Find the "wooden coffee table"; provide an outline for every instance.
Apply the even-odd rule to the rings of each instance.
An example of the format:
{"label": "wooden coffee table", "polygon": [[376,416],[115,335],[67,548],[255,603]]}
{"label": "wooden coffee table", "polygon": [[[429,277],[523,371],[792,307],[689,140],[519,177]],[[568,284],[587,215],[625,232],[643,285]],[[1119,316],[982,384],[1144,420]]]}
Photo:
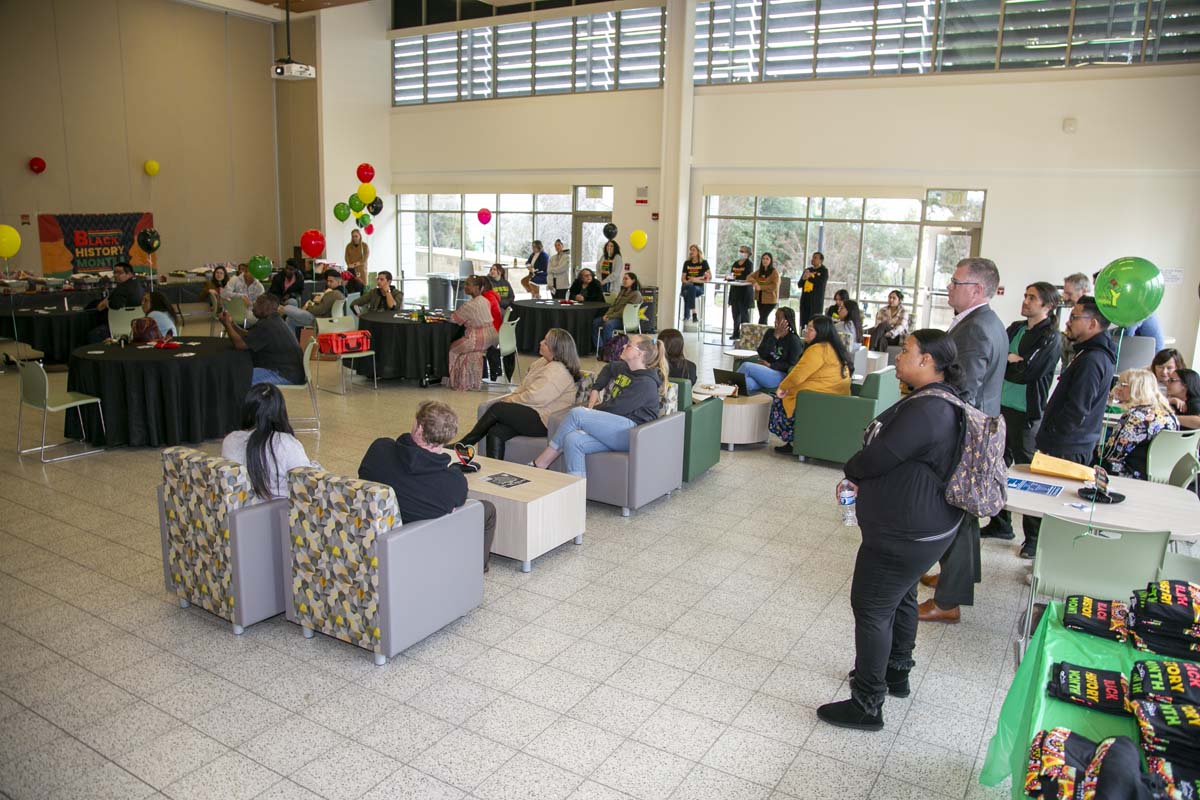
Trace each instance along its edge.
{"label": "wooden coffee table", "polygon": [[[496,534],[492,546],[492,552],[521,562],[523,573],[531,570],[532,560],[571,540],[581,545],[586,525],[586,482],[584,478],[509,462],[478,456],[475,461],[481,465],[481,471],[468,475],[469,497],[492,502],[497,510]],[[508,488],[488,479],[501,474],[528,481]]]}

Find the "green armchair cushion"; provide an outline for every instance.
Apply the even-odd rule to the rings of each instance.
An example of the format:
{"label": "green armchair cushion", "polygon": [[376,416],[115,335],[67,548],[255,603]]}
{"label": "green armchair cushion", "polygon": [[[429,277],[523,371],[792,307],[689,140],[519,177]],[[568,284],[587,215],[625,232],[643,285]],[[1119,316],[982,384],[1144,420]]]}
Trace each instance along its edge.
{"label": "green armchair cushion", "polygon": [[698,403],[693,402],[692,385],[689,380],[671,378],[671,382],[678,389],[678,408],[685,413],[685,428],[683,470],[682,480],[691,482],[720,461],[720,443],[723,405],[719,398],[709,398]]}
{"label": "green armchair cushion", "polygon": [[852,387],[853,395],[847,396],[810,392],[798,392],[794,423],[793,452],[799,456],[840,463],[844,463],[861,448],[863,436],[867,427],[874,418],[899,400],[899,386],[893,367],[866,376],[861,387]]}

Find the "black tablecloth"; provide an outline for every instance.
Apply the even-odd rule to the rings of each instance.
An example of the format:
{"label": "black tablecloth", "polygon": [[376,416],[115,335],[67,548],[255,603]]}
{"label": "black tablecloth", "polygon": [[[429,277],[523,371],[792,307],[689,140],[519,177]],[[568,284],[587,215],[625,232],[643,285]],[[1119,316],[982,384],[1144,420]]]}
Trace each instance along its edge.
{"label": "black tablecloth", "polygon": [[179,280],[172,280],[165,283],[161,282],[156,285],[155,290],[163,293],[170,303],[177,306],[183,304],[205,303],[209,302],[206,292],[206,281],[202,280],[189,281]]}
{"label": "black tablecloth", "polygon": [[[375,352],[379,377],[419,380],[426,376],[438,380],[449,375],[448,352],[451,342],[462,335],[462,327],[453,323],[420,323],[407,318],[396,318],[393,312],[382,311],[364,314],[359,320],[359,328],[371,332],[372,348]],[[356,373],[370,377],[371,359],[354,359]]]}
{"label": "black tablecloth", "polygon": [[523,353],[536,353],[540,343],[549,329],[556,327],[566,329],[575,340],[578,354],[582,357],[596,352],[592,333],[594,319],[605,312],[609,306],[605,303],[593,302],[570,305],[559,305],[557,301],[551,302],[527,300],[518,300],[513,303],[512,318],[521,320],[516,329],[517,347]]}
{"label": "black tablecloth", "polygon": [[14,338],[43,353],[43,360],[47,363],[67,363],[73,351],[88,341],[88,332],[104,323],[104,313],[96,310],[76,310],[64,311],[60,308],[48,312],[26,309],[0,314],[0,337]]}
{"label": "black tablecloth", "polygon": [[[240,427],[240,409],[250,385],[253,368],[249,351],[236,351],[228,339],[200,337],[179,340],[200,342],[195,346],[184,345],[177,349],[141,349],[133,345],[85,345],[70,355],[67,389],[98,396],[102,401],[108,441],[101,434],[95,405],[83,408],[88,437],[93,444],[148,446],[160,447],[184,443],[195,443],[218,438]],[[72,412],[66,416],[66,436],[79,438],[77,415]],[[179,357],[186,352],[195,356]]]}
{"label": "black tablecloth", "polygon": [[99,289],[80,289],[82,290],[8,294],[0,295],[0,313],[7,313],[12,310],[54,307],[58,309],[63,309],[63,299],[67,299],[68,305],[81,307],[103,298],[104,292]]}

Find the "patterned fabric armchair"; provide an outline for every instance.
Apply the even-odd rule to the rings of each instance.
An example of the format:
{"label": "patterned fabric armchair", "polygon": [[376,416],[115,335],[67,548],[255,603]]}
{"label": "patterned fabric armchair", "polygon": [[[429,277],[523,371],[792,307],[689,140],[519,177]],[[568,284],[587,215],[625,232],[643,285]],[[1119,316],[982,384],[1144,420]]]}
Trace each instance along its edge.
{"label": "patterned fabric armchair", "polygon": [[285,587],[281,547],[287,536],[287,500],[258,503],[244,466],[185,447],[170,447],[163,451],[164,481],[158,492],[164,576],[167,591],[175,594],[182,608],[194,604],[231,623],[235,634],[241,634],[245,627],[283,612]]}
{"label": "patterned fabric armchair", "polygon": [[761,343],[766,332],[772,326],[746,323],[743,323],[740,327],[740,336],[736,345],[736,349],[742,349],[757,350]]}
{"label": "patterned fabric armchair", "polygon": [[393,491],[385,485],[338,476],[315,468],[296,468],[289,473],[289,536],[280,551],[290,565],[291,586],[284,599],[287,619],[300,625],[308,639],[317,631],[372,652],[378,665],[481,605],[483,597],[483,507],[473,499],[446,516],[402,526]]}

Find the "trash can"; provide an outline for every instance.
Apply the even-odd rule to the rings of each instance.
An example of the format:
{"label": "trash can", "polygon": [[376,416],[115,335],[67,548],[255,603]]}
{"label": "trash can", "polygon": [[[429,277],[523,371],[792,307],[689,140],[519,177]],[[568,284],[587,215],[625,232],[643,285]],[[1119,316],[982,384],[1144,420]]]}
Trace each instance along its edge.
{"label": "trash can", "polygon": [[455,298],[458,280],[457,276],[449,273],[432,273],[427,276],[428,284],[428,308],[452,312],[456,307]]}

